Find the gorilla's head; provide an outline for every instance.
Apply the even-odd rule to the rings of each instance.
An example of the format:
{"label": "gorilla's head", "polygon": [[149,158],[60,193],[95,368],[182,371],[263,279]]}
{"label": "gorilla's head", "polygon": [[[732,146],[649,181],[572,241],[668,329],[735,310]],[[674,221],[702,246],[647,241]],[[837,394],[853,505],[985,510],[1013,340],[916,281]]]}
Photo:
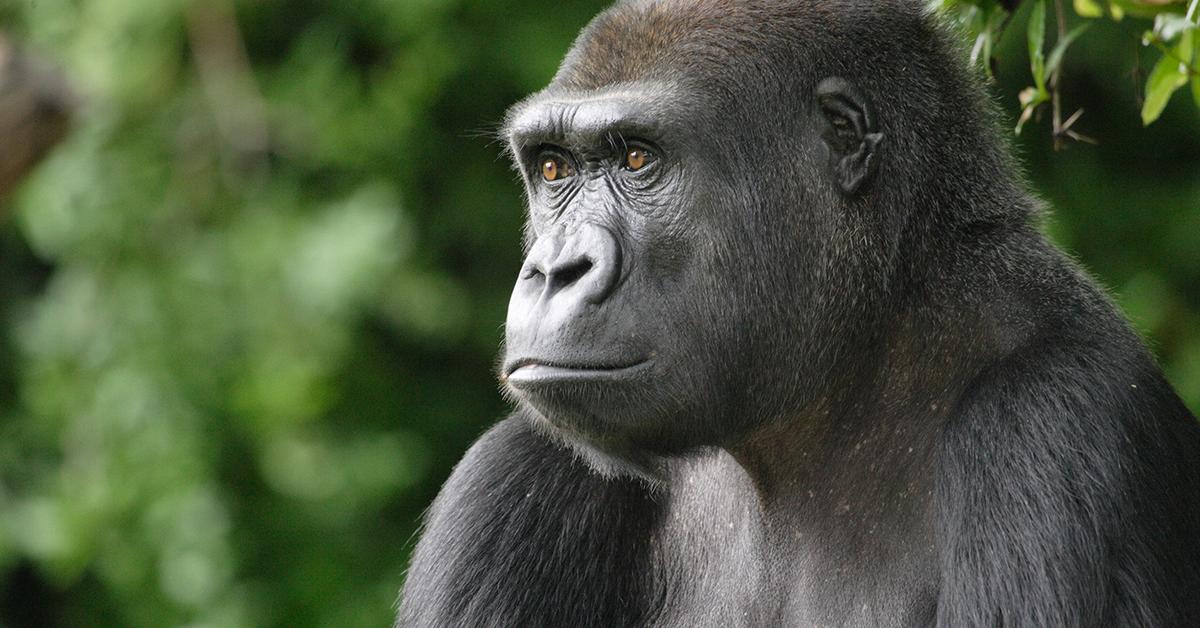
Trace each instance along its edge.
{"label": "gorilla's head", "polygon": [[[501,378],[508,392],[551,433],[574,446],[603,471],[646,468],[653,457],[708,446],[728,446],[763,425],[801,418],[870,366],[871,358],[924,266],[936,257],[931,231],[949,232],[972,219],[961,190],[981,189],[953,167],[957,154],[1005,166],[979,113],[979,97],[950,55],[954,48],[915,11],[876,11],[877,3],[842,0],[637,0],[617,4],[584,30],[549,87],[513,108],[506,127],[511,151],[527,189],[526,256],[510,301]],[[894,41],[927,42],[923,50],[901,49]],[[883,21],[878,15],[914,15],[910,22]]]}

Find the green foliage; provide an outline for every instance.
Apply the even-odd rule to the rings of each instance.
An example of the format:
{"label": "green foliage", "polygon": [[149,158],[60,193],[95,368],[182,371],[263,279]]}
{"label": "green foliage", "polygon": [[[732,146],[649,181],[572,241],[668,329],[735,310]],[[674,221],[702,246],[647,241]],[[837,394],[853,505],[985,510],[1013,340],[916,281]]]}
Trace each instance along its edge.
{"label": "green foliage", "polygon": [[1195,36],[1199,25],[1192,20],[1197,5],[1194,0],[1187,16],[1163,13],[1156,16],[1154,28],[1143,36],[1143,41],[1162,49],[1163,55],[1154,66],[1146,85],[1145,101],[1142,111],[1143,122],[1148,125],[1160,116],[1172,94],[1178,89],[1188,84],[1189,80],[1193,83],[1193,93],[1200,93],[1200,74],[1197,70],[1196,50],[1200,47],[1200,37]]}
{"label": "green foliage", "polygon": [[[1174,92],[1190,82],[1196,102],[1200,107],[1200,60],[1196,51],[1200,46],[1200,37],[1192,36],[1200,26],[1200,0],[1170,0],[1073,0],[1073,10],[1080,18],[1093,19],[1107,17],[1119,23],[1128,15],[1154,18],[1153,28],[1144,33],[1141,44],[1159,49],[1161,55],[1145,83],[1145,98],[1141,111],[1142,124],[1149,125],[1160,116]],[[1063,0],[1053,0],[1059,34],[1049,55],[1045,56],[1047,0],[1032,0],[1028,13],[1026,37],[1033,85],[1022,90],[1018,96],[1022,111],[1016,129],[1018,133],[1043,105],[1054,101],[1055,107],[1053,132],[1057,141],[1063,137],[1083,140],[1071,131],[1069,122],[1064,123],[1054,93],[1060,64],[1069,47],[1089,27],[1086,22],[1066,30],[1067,17]],[[996,0],[934,0],[934,6],[940,8],[976,39],[972,62],[981,61],[991,77],[992,50],[1012,17]],[[1019,7],[1019,0],[1012,5]]]}
{"label": "green foliage", "polygon": [[[86,103],[70,138],[20,191],[0,252],[5,275],[42,277],[0,294],[7,338],[0,352],[0,586],[6,605],[0,623],[144,625],[388,625],[419,515],[466,442],[504,410],[490,374],[502,310],[519,250],[520,193],[487,138],[469,135],[501,119],[503,108],[544,81],[594,3],[553,15],[512,15],[499,5],[454,0],[242,3],[147,0],[22,0],[0,6],[3,25],[64,67]],[[494,29],[506,17],[515,17],[514,32]]]}
{"label": "green foliage", "polygon": [[[506,107],[546,83],[577,30],[607,2],[584,0],[522,7],[500,0],[223,1],[151,0],[0,0],[0,25],[58,61],[79,88],[85,103],[74,132],[12,200],[16,215],[0,231],[0,625],[388,625],[419,516],[469,442],[506,410],[491,375],[508,291],[519,264],[521,193],[491,134]],[[1174,384],[1193,408],[1200,408],[1200,141],[1194,108],[1166,107],[1151,128],[1138,127],[1135,89],[1120,84],[1141,47],[1140,35],[1118,31],[1136,21],[1133,5],[1076,0],[1078,15],[1102,14],[1088,30],[1065,29],[1043,60],[1030,65],[1027,38],[1002,37],[1010,16],[998,2],[953,2],[974,28],[972,53],[991,73],[1009,124],[1021,115],[1014,98],[1034,68],[1034,85],[1085,107],[1100,145],[1051,154],[1035,132],[1015,139],[1035,185],[1055,208],[1046,228],[1107,282],[1155,347]],[[1164,17],[1152,40],[1181,54],[1190,27]],[[1033,57],[1042,58],[1048,21],[1024,31],[1041,37]],[[1178,64],[1169,64],[1161,81],[1179,88]]]}

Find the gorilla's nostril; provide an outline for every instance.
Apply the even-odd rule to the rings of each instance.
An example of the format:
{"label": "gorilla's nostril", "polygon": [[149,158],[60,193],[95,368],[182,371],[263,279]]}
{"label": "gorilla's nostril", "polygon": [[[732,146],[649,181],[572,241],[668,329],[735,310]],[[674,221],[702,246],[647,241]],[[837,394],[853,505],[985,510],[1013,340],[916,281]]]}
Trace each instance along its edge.
{"label": "gorilla's nostril", "polygon": [[564,287],[572,285],[588,273],[593,268],[593,263],[590,259],[584,258],[561,268],[557,269],[553,272],[551,280],[560,287]]}
{"label": "gorilla's nostril", "polygon": [[595,305],[605,300],[616,284],[621,270],[621,252],[615,237],[608,229],[596,225],[584,224],[569,233],[553,233],[538,237],[526,258],[519,279],[520,294],[549,302],[561,292],[571,292],[566,298],[556,302],[568,309],[584,303]]}

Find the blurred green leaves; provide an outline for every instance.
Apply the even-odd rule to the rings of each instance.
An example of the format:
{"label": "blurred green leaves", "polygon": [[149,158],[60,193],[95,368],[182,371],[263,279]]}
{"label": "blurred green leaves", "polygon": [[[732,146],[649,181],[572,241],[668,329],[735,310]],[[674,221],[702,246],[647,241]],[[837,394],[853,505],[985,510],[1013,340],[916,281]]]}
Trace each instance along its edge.
{"label": "blurred green leaves", "polygon": [[0,276],[23,278],[0,291],[0,625],[389,625],[418,517],[468,442],[505,411],[491,369],[520,243],[520,189],[488,134],[510,104],[547,81],[569,41],[600,4],[582,0],[519,16],[503,3],[454,0],[383,1],[0,0],[0,26],[62,65],[85,102],[69,140],[28,180],[15,199],[16,217],[0,231]]}

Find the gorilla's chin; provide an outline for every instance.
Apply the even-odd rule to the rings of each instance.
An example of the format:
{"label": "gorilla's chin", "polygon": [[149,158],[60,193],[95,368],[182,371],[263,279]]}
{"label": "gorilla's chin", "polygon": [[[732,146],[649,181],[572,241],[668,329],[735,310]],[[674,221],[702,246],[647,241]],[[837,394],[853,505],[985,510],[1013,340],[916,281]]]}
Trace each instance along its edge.
{"label": "gorilla's chin", "polygon": [[658,461],[661,457],[684,453],[695,447],[693,430],[688,428],[692,414],[676,400],[664,398],[659,392],[665,387],[662,380],[670,375],[661,371],[656,362],[645,361],[628,366],[604,369],[551,367],[541,364],[515,368],[505,379],[505,390],[518,405],[526,409],[542,432],[575,451],[597,472],[606,476],[629,476],[656,481]]}
{"label": "gorilla's chin", "polygon": [[633,366],[611,369],[554,367],[540,364],[517,368],[504,379],[507,391],[518,401],[532,408],[554,426],[590,441],[614,443],[630,440],[630,436],[648,423],[657,423],[649,411],[653,406],[651,396],[653,377],[649,362]]}
{"label": "gorilla's chin", "polygon": [[557,404],[549,408],[544,404],[522,403],[522,407],[531,420],[531,425],[550,440],[571,451],[595,473],[606,478],[631,478],[640,480],[652,487],[661,486],[666,479],[664,457],[634,444],[631,439],[614,436],[623,430],[614,429],[613,420],[593,415],[578,414],[563,410]]}

